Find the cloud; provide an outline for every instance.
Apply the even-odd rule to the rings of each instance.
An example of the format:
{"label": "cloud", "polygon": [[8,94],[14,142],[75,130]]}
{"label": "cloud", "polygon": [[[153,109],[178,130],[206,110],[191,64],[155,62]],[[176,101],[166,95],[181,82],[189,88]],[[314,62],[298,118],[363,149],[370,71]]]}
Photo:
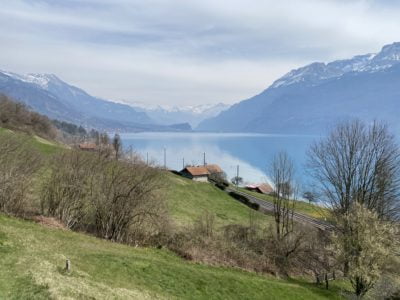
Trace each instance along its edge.
{"label": "cloud", "polygon": [[396,1],[340,0],[305,0],[301,1],[243,0],[220,1],[210,0],[156,0],[138,1],[118,0],[112,1],[98,0],[30,1],[14,0],[0,6],[1,68],[19,72],[47,72],[54,73],[98,96],[128,101],[138,101],[165,104],[185,104],[238,101],[258,93],[279,77],[291,69],[313,61],[326,61],[379,50],[382,45],[396,41],[400,29],[399,6]]}

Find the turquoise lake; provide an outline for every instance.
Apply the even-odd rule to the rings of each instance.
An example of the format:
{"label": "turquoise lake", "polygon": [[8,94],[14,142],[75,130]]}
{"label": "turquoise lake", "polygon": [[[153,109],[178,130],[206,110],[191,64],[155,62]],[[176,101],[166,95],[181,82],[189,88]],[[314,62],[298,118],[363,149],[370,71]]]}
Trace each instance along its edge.
{"label": "turquoise lake", "polygon": [[125,133],[120,135],[126,150],[131,146],[145,161],[149,156],[149,160],[160,166],[164,166],[164,148],[165,150],[167,167],[176,170],[181,170],[184,163],[194,165],[203,165],[204,153],[206,153],[206,163],[214,163],[220,165],[227,174],[229,179],[235,176],[238,164],[239,166],[239,175],[248,183],[261,182],[267,180],[267,168],[274,155],[280,151],[286,151],[295,162],[296,170],[296,177],[299,182],[304,184],[307,180],[307,174],[304,167],[306,160],[306,153],[310,145],[319,137],[313,136],[287,135],[234,133],[172,133],[164,132],[162,133]]}

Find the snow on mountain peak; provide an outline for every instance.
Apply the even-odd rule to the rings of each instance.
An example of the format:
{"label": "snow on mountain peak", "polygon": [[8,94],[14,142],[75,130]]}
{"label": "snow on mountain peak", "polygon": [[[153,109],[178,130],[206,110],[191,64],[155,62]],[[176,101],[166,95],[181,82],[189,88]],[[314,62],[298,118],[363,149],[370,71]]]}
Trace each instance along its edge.
{"label": "snow on mountain peak", "polygon": [[397,42],[392,44],[384,46],[379,54],[376,55],[376,59],[379,60],[384,61],[400,61],[400,42]]}
{"label": "snow on mountain peak", "polygon": [[274,82],[271,86],[271,88],[276,88],[302,82],[306,82],[310,84],[314,84],[320,81],[332,78],[337,78],[349,72],[377,72],[391,67],[400,62],[400,42],[384,46],[380,52],[376,54],[371,53],[363,55],[357,55],[350,59],[339,60],[328,63],[313,63],[301,68],[293,70]]}
{"label": "snow on mountain peak", "polygon": [[23,75],[22,75],[10,72],[4,71],[0,71],[3,73],[11,77],[19,80],[37,85],[41,87],[42,88],[47,89],[48,87],[49,82],[52,82],[58,84],[62,81],[56,76],[57,75],[51,74],[30,73]]}
{"label": "snow on mountain peak", "polygon": [[229,105],[223,103],[213,104],[207,104],[189,105],[185,106],[169,105],[153,105],[145,103],[140,102],[136,102],[132,103],[125,102],[134,107],[143,109],[147,111],[162,111],[170,113],[182,113],[180,112],[187,113],[196,114],[200,115],[214,110],[219,111],[225,110],[225,109],[229,108]]}

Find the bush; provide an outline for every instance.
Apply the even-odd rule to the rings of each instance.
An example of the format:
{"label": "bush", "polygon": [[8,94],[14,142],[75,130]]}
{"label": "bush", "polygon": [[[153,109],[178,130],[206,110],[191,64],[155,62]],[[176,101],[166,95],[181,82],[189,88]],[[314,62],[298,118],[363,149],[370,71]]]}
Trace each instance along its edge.
{"label": "bush", "polygon": [[0,211],[10,214],[18,215],[22,215],[28,212],[32,205],[29,202],[28,195],[33,182],[33,176],[38,170],[41,164],[41,159],[40,155],[29,147],[29,141],[27,137],[16,136],[12,133],[6,133],[8,132],[0,134]]}
{"label": "bush", "polygon": [[163,188],[162,171],[148,166],[139,160],[127,161],[118,161],[109,159],[97,153],[90,153],[76,150],[64,152],[54,159],[48,179],[42,186],[42,204],[43,212],[50,216],[58,218],[71,228],[77,228],[89,230],[100,237],[114,241],[132,244],[148,243],[152,236],[160,234],[164,229],[167,218],[163,199],[159,191]]}
{"label": "bush", "polygon": [[248,198],[242,195],[235,192],[229,192],[229,195],[236,199],[237,200],[241,202],[247,206],[255,210],[259,210],[260,206],[258,203],[250,202]]}

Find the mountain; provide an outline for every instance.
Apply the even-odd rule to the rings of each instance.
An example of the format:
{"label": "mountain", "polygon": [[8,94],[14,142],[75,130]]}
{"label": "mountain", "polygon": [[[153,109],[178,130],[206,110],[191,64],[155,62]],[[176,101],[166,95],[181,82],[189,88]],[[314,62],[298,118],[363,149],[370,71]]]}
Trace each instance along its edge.
{"label": "mountain", "polygon": [[181,122],[188,123],[193,127],[197,127],[199,123],[208,118],[215,117],[221,112],[229,108],[229,105],[223,103],[213,104],[205,104],[189,106],[162,106],[158,105],[153,107],[150,107],[141,103],[137,103],[132,105],[137,111],[141,111],[146,113],[152,120],[158,124],[163,125],[170,125],[176,123],[177,121]]}
{"label": "mountain", "polygon": [[[102,130],[145,131],[158,131],[177,130],[177,128],[183,128],[183,126],[175,126],[173,127],[156,125],[151,118],[144,112],[136,110],[130,106],[125,104],[117,103],[91,96],[83,90],[77,87],[71,85],[63,81],[53,74],[33,74],[21,75],[9,72],[0,71],[0,92],[10,96],[19,101],[24,103],[38,112],[46,115],[51,118],[71,122],[88,127],[93,127]],[[177,123],[184,123],[179,120]]]}
{"label": "mountain", "polygon": [[340,60],[329,63],[314,63],[292,71],[277,80],[268,88],[261,93],[249,99],[242,101],[216,116],[200,123],[197,129],[209,131],[280,133],[301,133],[308,134],[321,133],[338,121],[351,118],[357,118],[369,122],[376,119],[388,122],[396,131],[400,131],[400,123],[398,116],[400,109],[400,43],[395,43],[384,46],[380,52],[376,54],[359,55],[347,60]]}

